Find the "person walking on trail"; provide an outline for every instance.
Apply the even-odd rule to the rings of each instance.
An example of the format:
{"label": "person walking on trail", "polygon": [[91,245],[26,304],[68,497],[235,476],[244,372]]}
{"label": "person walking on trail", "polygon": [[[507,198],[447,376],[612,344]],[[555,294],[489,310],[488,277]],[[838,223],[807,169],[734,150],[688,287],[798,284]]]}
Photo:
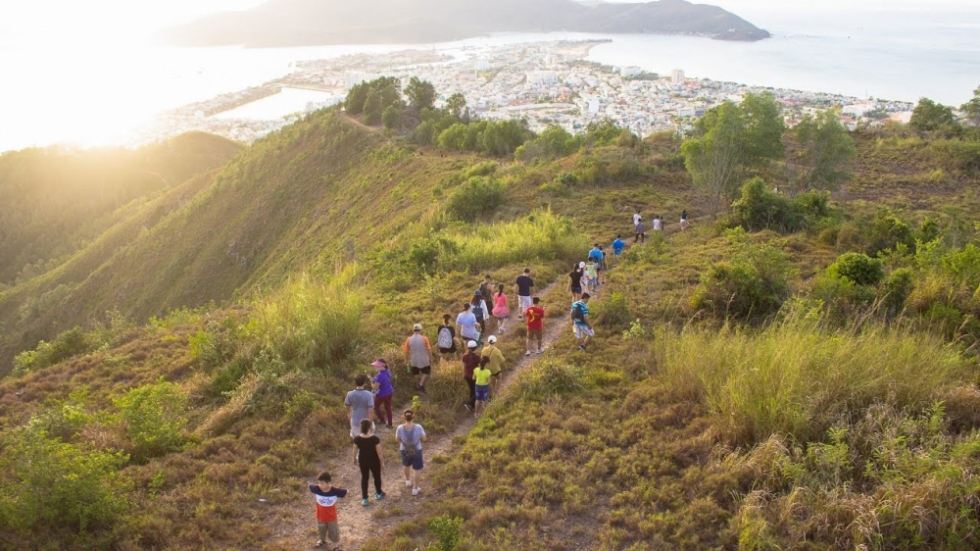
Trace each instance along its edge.
{"label": "person walking on trail", "polygon": [[642,217],[638,209],[635,214],[633,216],[633,223],[634,227],[639,224],[642,219]]}
{"label": "person walking on trail", "polygon": [[492,312],[494,318],[496,319],[499,333],[504,333],[506,323],[510,316],[510,312],[508,302],[508,297],[504,292],[505,286],[502,282],[498,287],[497,293],[493,295],[493,302],[494,306]]}
{"label": "person walking on trail", "polygon": [[[533,297],[532,304],[525,312],[527,328],[526,349],[525,356],[531,356],[532,350],[536,349],[538,354],[543,353],[543,321],[545,313],[544,309],[540,305],[540,297]],[[537,344],[536,348],[532,346],[532,342],[536,340]]]}
{"label": "person walking on trail", "polygon": [[682,231],[686,230],[688,226],[688,214],[686,210],[686,209],[682,211],[680,219],[680,226]]}
{"label": "person walking on trail", "polygon": [[431,346],[427,338],[422,335],[422,325],[417,323],[413,327],[413,335],[407,338],[403,346],[403,350],[405,354],[407,363],[410,367],[412,375],[416,380],[416,389],[422,392],[426,392],[425,385],[426,381],[431,372],[432,357],[431,356]]}
{"label": "person walking on trail", "polygon": [[451,315],[447,313],[443,317],[443,323],[439,328],[437,334],[437,346],[443,355],[456,355],[458,351],[456,340],[456,330],[451,324]]}
{"label": "person walking on trail", "polygon": [[379,422],[386,421],[386,425],[389,429],[393,427],[392,399],[394,393],[392,384],[391,373],[385,360],[379,359],[371,364],[376,370],[376,375],[373,380],[373,387],[375,391],[374,403],[375,405],[375,417]]}
{"label": "person walking on trail", "polygon": [[467,344],[467,352],[462,356],[463,372],[463,378],[467,385],[469,390],[469,395],[468,400],[464,405],[469,412],[473,412],[476,404],[475,383],[474,373],[476,368],[481,364],[481,356],[475,352],[478,345],[476,341],[470,340]]}
{"label": "person walking on trail", "polygon": [[634,245],[638,243],[645,243],[645,228],[644,224],[641,219],[635,226],[635,232]]}
{"label": "person walking on trail", "polygon": [[[327,539],[336,544],[340,539],[336,504],[339,499],[346,497],[348,490],[331,486],[331,474],[325,471],[319,474],[316,483],[308,485],[309,491],[316,496],[316,518],[319,538],[314,547],[319,548],[325,547]],[[340,547],[334,547],[334,551],[339,551]]]}
{"label": "person walking on trail", "polygon": [[492,335],[487,338],[487,345],[484,346],[481,352],[481,364],[485,365],[491,372],[491,396],[495,396],[500,384],[505,359],[500,349],[496,346],[497,340],[496,336]]}
{"label": "person walking on trail", "polygon": [[396,438],[399,442],[401,459],[404,470],[406,487],[412,487],[412,495],[417,496],[420,491],[421,472],[424,467],[422,442],[427,438],[422,426],[414,422],[414,412],[408,408],[403,415],[405,422],[396,429]]}
{"label": "person walking on trail", "polygon": [[368,377],[362,373],[355,376],[355,382],[356,388],[347,393],[344,402],[351,429],[350,436],[354,439],[360,432],[361,420],[370,420],[371,411],[374,407],[375,403],[373,393],[365,388],[368,383]]}
{"label": "person walking on trail", "polygon": [[654,219],[653,220],[653,231],[657,232],[662,231],[662,220],[659,215],[655,215]]}
{"label": "person walking on trail", "polygon": [[480,333],[483,334],[487,333],[488,317],[491,315],[484,298],[489,298],[490,295],[484,295],[482,291],[477,290],[471,300],[471,312],[475,315],[476,320],[480,327]]}
{"label": "person walking on trail", "polygon": [[587,292],[594,293],[595,289],[598,284],[598,270],[595,258],[590,257],[586,263],[585,272],[585,276],[583,279],[583,287]]}
{"label": "person walking on trail", "polygon": [[[483,300],[488,302],[484,306],[483,331],[485,333],[491,331],[492,327],[490,325],[491,319],[492,297],[495,287],[495,285],[490,274],[486,274],[478,289]],[[491,308],[486,308],[488,303]]]}
{"label": "person walking on trail", "polygon": [[[601,265],[604,259],[604,254],[601,249],[598,243],[595,243],[593,249],[589,251],[588,258],[590,260],[594,260],[596,265],[596,270],[597,274],[601,273]],[[601,284],[601,281],[599,279],[595,279],[595,285]]]}
{"label": "person walking on trail", "polygon": [[474,371],[475,389],[475,398],[474,417],[479,419],[489,400],[490,384],[492,377],[490,370],[486,366],[478,365]]}
{"label": "person walking on trail", "polygon": [[570,281],[569,288],[572,295],[573,301],[578,300],[582,292],[582,279],[584,274],[585,262],[581,262],[574,266],[568,277]]}
{"label": "person walking on trail", "polygon": [[369,477],[373,475],[375,491],[375,500],[381,500],[387,495],[383,492],[381,474],[383,470],[383,463],[380,452],[380,438],[373,433],[373,424],[366,419],[361,421],[360,434],[354,438],[353,447],[353,463],[359,466],[361,474],[362,506],[369,505],[368,488]]}
{"label": "person walking on trail", "polygon": [[534,289],[534,282],[531,276],[531,271],[529,267],[525,267],[522,274],[516,280],[516,292],[518,299],[518,306],[519,308],[518,319],[522,321],[524,311],[531,306],[531,299]]}
{"label": "person walking on trail", "polygon": [[597,263],[597,268],[599,280],[602,285],[606,284],[606,278],[605,274],[608,268],[607,265],[607,254],[604,250],[604,246],[599,244],[599,251],[602,255],[600,260]]}
{"label": "person walking on trail", "polygon": [[571,314],[573,322],[573,328],[577,344],[584,352],[594,336],[594,329],[588,317],[589,313],[587,303],[591,297],[588,293],[584,293],[579,301],[573,302]]}
{"label": "person walking on trail", "polygon": [[479,327],[479,323],[475,315],[472,311],[472,303],[468,302],[463,304],[463,311],[457,317],[456,322],[461,340],[473,340],[479,343],[481,334]]}
{"label": "person walking on trail", "polygon": [[623,252],[625,248],[625,243],[622,239],[621,235],[617,235],[617,239],[612,242],[613,254],[614,258],[618,261]]}

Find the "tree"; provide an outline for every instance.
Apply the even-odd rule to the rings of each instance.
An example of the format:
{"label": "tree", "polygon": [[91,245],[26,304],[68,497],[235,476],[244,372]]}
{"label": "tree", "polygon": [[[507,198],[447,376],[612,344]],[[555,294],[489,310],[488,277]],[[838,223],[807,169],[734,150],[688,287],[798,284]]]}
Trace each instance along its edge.
{"label": "tree", "polygon": [[745,125],[745,133],[746,147],[741,161],[745,166],[756,167],[764,167],[769,161],[783,158],[785,152],[782,136],[785,129],[785,124],[781,112],[781,106],[771,93],[756,94],[748,93],[740,105]]}
{"label": "tree", "polygon": [[381,95],[372,87],[367,93],[363,111],[365,115],[365,123],[369,125],[376,125],[380,123],[384,108],[382,104]]}
{"label": "tree", "polygon": [[974,97],[969,101],[961,106],[960,110],[964,112],[968,121],[974,126],[980,126],[980,86],[974,92]]}
{"label": "tree", "polygon": [[352,87],[345,99],[344,107],[346,112],[350,115],[357,115],[363,112],[364,105],[369,88],[365,83],[359,83]]}
{"label": "tree", "polygon": [[402,111],[400,107],[396,105],[389,105],[384,111],[382,115],[382,122],[385,128],[390,129],[396,129],[401,126]]}
{"label": "tree", "polygon": [[725,200],[733,197],[738,188],[738,178],[741,160],[745,150],[744,125],[741,111],[734,103],[726,102],[710,111],[698,122],[700,137],[688,139],[682,145],[682,152],[685,157],[685,164],[695,183],[708,189],[720,206]]}
{"label": "tree", "polygon": [[464,110],[467,104],[464,95],[458,92],[451,95],[446,101],[445,108],[454,117],[458,119],[462,116]]}
{"label": "tree", "polygon": [[409,82],[405,89],[405,93],[408,97],[410,105],[419,111],[432,108],[434,104],[436,96],[436,92],[434,87],[430,82],[421,80],[413,76]]}
{"label": "tree", "polygon": [[924,132],[942,130],[954,130],[958,127],[952,111],[950,107],[935,102],[927,98],[921,98],[914,109],[910,122],[910,125],[913,129]]}
{"label": "tree", "polygon": [[855,154],[855,148],[852,140],[844,126],[840,123],[839,112],[835,110],[826,110],[815,117],[808,115],[795,127],[793,133],[801,148],[798,156],[800,172],[798,182],[803,189],[822,189],[833,190],[850,177],[846,167]]}

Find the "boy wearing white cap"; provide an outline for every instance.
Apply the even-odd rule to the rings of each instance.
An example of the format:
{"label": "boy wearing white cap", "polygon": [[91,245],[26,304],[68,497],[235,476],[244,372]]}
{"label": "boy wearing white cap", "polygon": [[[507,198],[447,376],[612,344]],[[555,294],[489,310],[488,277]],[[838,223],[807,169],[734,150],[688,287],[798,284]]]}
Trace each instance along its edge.
{"label": "boy wearing white cap", "polygon": [[496,347],[497,337],[492,335],[487,338],[487,345],[484,346],[481,352],[481,364],[488,368],[492,375],[491,379],[490,388],[491,395],[495,396],[501,377],[503,366],[505,359],[500,349]]}
{"label": "boy wearing white cap", "polygon": [[416,378],[416,389],[425,393],[425,383],[431,372],[431,347],[430,343],[426,337],[422,335],[422,325],[417,323],[413,326],[413,335],[407,338],[403,346],[407,362],[410,366],[412,375]]}

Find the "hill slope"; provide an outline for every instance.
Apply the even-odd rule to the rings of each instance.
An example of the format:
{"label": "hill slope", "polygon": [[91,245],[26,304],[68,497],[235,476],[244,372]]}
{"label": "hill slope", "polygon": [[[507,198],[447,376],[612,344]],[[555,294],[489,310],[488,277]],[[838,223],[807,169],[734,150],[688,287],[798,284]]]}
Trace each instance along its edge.
{"label": "hill slope", "polygon": [[718,7],[690,3],[683,0],[664,0],[639,4],[610,4],[584,5],[571,0],[505,0],[489,4],[475,0],[383,0],[365,3],[353,3],[342,0],[273,0],[251,10],[214,15],[165,33],[165,40],[182,45],[207,46],[234,44],[269,47],[358,43],[421,43],[451,41],[497,32],[540,32],[563,31],[604,33],[633,33],[688,34],[728,40],[758,40],[770,37],[769,33]]}

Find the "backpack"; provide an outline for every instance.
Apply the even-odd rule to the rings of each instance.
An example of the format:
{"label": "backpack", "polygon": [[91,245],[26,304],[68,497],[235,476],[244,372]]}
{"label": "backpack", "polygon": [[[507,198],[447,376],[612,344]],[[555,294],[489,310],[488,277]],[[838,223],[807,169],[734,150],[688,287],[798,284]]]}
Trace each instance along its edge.
{"label": "backpack", "polygon": [[490,357],[491,356],[487,355],[485,356],[481,356],[480,365],[481,368],[487,368],[487,367],[490,362]]}
{"label": "backpack", "polygon": [[484,310],[482,306],[483,302],[482,301],[477,305],[473,305],[472,312],[475,316],[478,322],[483,322],[484,318]]}
{"label": "backpack", "polygon": [[580,302],[576,302],[573,306],[571,314],[571,320],[585,323],[583,310],[580,305]]}
{"label": "backpack", "polygon": [[[405,430],[406,438],[404,454],[406,459],[413,460],[417,453],[418,440],[411,443],[407,441],[409,431]],[[414,425],[411,431],[411,436],[415,436],[415,427]]]}
{"label": "backpack", "polygon": [[448,349],[453,348],[454,344],[452,335],[450,330],[448,326],[443,326],[439,331],[437,337],[437,347],[444,349]]}

